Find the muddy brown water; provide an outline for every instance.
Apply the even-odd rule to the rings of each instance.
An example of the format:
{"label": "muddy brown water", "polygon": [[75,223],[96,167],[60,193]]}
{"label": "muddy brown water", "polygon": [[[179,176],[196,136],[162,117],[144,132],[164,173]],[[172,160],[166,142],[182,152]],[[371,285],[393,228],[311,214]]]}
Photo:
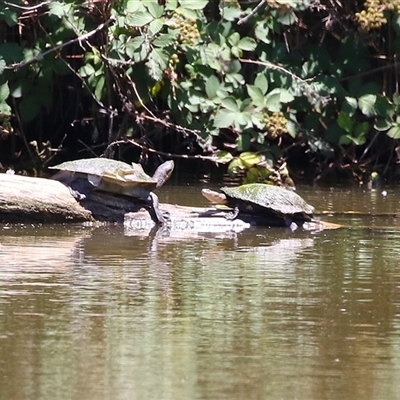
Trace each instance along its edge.
{"label": "muddy brown water", "polygon": [[[400,250],[399,188],[385,188],[387,195],[382,196],[382,189],[340,188],[328,189],[300,188],[298,192],[331,222],[343,224],[344,228],[319,232],[291,231],[279,228],[255,228],[239,233],[197,234],[135,234],[117,225],[96,228],[79,225],[4,225],[0,227],[0,399],[14,400],[25,399],[174,399],[398,399],[400,366]],[[208,205],[197,186],[178,187],[167,186],[160,191],[161,201],[196,206]],[[363,214],[347,214],[351,210]]]}

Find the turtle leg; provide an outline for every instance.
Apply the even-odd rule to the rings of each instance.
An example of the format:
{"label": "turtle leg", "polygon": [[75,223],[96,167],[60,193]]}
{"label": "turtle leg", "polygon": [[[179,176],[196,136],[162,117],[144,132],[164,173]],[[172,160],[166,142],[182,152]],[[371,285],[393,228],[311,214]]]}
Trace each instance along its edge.
{"label": "turtle leg", "polygon": [[239,213],[239,209],[238,205],[236,205],[232,212],[227,213],[225,216],[226,219],[229,220],[233,220],[237,217]]}
{"label": "turtle leg", "polygon": [[159,201],[158,197],[155,193],[151,192],[150,192],[145,200],[146,202],[150,207],[149,212],[152,218],[155,222],[160,224],[164,224],[167,222],[166,218],[163,214],[159,208]]}
{"label": "turtle leg", "polygon": [[60,171],[50,178],[56,180],[57,180],[67,186],[72,196],[78,201],[85,200],[93,188],[91,184],[88,181],[86,177],[75,176],[77,175],[68,171]]}

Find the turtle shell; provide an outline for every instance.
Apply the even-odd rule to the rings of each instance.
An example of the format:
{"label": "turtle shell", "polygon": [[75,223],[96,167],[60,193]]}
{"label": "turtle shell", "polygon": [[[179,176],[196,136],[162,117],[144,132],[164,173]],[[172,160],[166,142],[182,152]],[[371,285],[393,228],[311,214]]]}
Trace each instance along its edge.
{"label": "turtle shell", "polygon": [[156,186],[157,181],[145,173],[141,165],[132,163],[131,165],[121,161],[104,158],[91,158],[87,159],[83,159],[65,162],[48,168],[76,173],[85,174],[94,177],[100,177],[108,182],[123,186],[127,185],[132,186],[143,184],[145,185]]}
{"label": "turtle shell", "polygon": [[272,185],[256,183],[233,187],[224,187],[220,190],[226,195],[228,199],[233,199],[240,200],[241,202],[253,204],[266,209],[271,210],[278,214],[289,215],[301,214],[306,215],[312,215],[314,211],[314,207],[310,205],[302,198],[297,194],[290,190],[280,187]]}

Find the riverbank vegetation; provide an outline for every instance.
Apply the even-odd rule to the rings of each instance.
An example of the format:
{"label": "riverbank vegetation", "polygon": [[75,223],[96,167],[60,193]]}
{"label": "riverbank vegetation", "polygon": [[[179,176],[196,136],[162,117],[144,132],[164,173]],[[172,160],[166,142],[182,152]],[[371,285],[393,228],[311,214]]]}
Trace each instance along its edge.
{"label": "riverbank vegetation", "polygon": [[399,180],[400,98],[399,93],[400,1],[385,0],[137,0],[35,1],[31,0],[7,0],[0,3],[0,161],[3,167],[31,173],[42,170],[55,161],[103,154],[133,161],[155,155],[165,158],[189,158],[226,165],[229,173],[249,181],[283,180],[288,172],[295,181],[319,182],[345,180],[368,181],[373,173],[391,181]]}

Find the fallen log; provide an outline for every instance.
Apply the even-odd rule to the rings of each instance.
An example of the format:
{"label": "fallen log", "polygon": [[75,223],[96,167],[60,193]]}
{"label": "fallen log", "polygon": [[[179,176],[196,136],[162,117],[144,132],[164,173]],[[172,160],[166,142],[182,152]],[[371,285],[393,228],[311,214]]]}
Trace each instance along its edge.
{"label": "fallen log", "polygon": [[49,179],[30,177],[8,174],[0,174],[0,222],[46,222],[50,223],[71,222],[95,221],[90,211],[81,206],[73,197],[67,187],[59,182]]}
{"label": "fallen log", "polygon": [[[137,200],[133,201],[128,196],[115,195],[98,191],[91,192],[88,197],[78,203],[72,195],[68,188],[60,182],[50,179],[27,177],[16,175],[0,174],[0,222],[9,222],[72,223],[89,221],[94,222],[116,222],[123,223],[127,231],[134,232],[148,232],[157,226],[146,209],[148,205],[143,201]],[[239,218],[232,220],[226,218],[227,211],[212,208],[198,207],[188,207],[162,203],[159,208],[169,215],[169,222],[165,228],[170,231],[205,232],[238,232],[258,225],[265,226],[271,226],[271,221],[266,219],[261,215],[248,215],[241,213]],[[332,229],[339,226],[318,221],[314,221],[309,225],[305,225],[303,229],[310,230]]]}

